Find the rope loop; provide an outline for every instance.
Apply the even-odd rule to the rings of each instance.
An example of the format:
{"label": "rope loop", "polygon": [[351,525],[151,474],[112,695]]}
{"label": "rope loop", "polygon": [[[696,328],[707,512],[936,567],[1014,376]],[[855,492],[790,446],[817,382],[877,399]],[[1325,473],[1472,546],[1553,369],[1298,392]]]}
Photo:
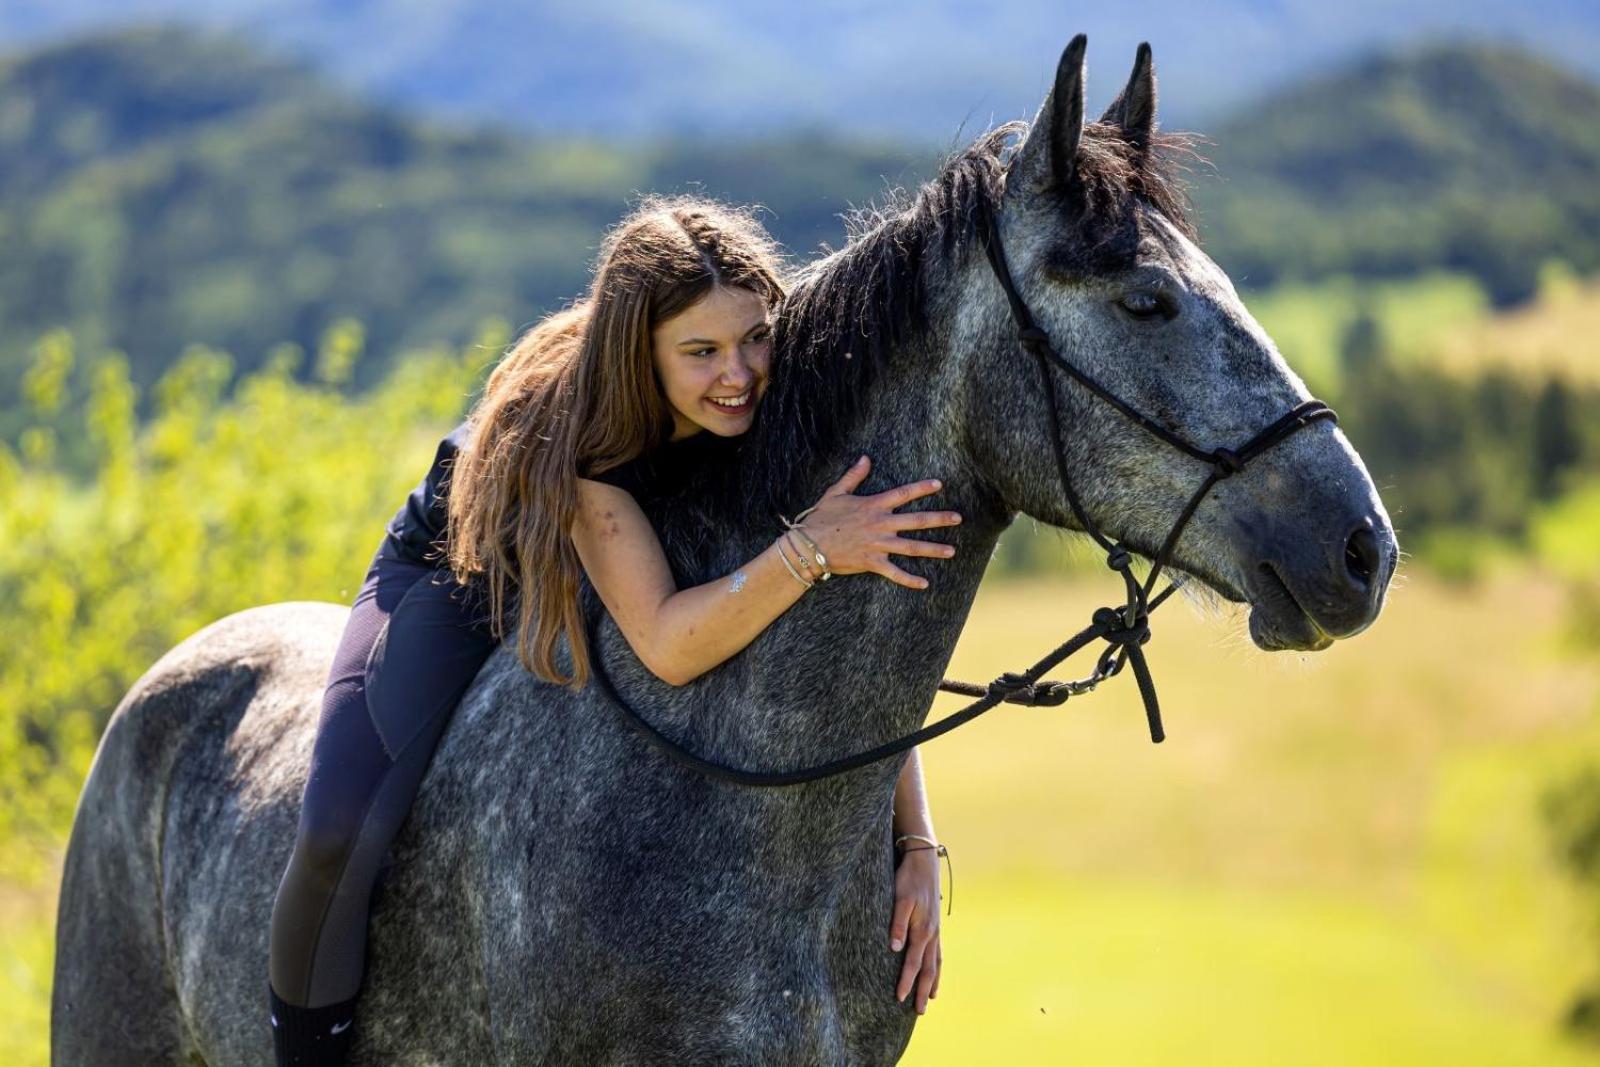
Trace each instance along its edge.
{"label": "rope loop", "polygon": [[998,695],[1004,698],[1025,690],[1033,689],[1033,683],[1023,675],[1015,672],[1006,672],[989,683],[986,688],[989,695]]}
{"label": "rope loop", "polygon": [[1106,565],[1115,572],[1126,572],[1131,565],[1133,556],[1120,545],[1113,548],[1106,558]]}
{"label": "rope loop", "polygon": [[997,697],[1006,702],[1033,707],[1054,707],[1065,703],[1075,692],[1076,682],[1051,682],[1043,683],[1031,682],[1026,675],[1014,672],[1007,672],[985,686],[984,696]]}

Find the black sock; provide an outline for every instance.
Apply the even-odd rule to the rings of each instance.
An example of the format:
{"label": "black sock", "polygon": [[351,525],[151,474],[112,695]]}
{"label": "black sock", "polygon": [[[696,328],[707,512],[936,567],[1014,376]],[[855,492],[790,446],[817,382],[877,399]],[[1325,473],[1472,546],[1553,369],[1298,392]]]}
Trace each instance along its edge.
{"label": "black sock", "polygon": [[269,982],[270,1018],[278,1067],[342,1067],[352,1038],[352,1027],[356,998],[319,1007],[304,1007],[284,1002]]}

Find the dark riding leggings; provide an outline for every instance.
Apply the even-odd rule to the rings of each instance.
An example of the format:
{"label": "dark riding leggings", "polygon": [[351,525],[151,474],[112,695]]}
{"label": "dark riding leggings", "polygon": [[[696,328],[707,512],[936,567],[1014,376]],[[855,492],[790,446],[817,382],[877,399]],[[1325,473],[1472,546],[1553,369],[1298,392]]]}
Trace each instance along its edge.
{"label": "dark riding leggings", "polygon": [[270,979],[279,996],[291,1004],[316,1007],[351,999],[359,991],[364,973],[369,899],[383,857],[406,817],[438,741],[461,696],[496,645],[481,594],[456,582],[448,569],[431,567],[400,557],[387,537],[373,560],[353,606],[329,673],[293,851],[277,892],[271,920]]}

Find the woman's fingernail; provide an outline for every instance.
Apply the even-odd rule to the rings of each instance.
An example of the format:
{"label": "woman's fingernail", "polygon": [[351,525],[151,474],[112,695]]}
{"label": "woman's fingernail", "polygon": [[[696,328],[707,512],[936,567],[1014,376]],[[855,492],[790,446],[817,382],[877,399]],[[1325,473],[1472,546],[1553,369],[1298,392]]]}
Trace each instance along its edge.
{"label": "woman's fingernail", "polygon": [[933,489],[938,489],[942,488],[942,482],[936,479],[932,480]]}
{"label": "woman's fingernail", "polygon": [[903,942],[899,939],[891,939],[891,950],[898,951],[901,949]]}

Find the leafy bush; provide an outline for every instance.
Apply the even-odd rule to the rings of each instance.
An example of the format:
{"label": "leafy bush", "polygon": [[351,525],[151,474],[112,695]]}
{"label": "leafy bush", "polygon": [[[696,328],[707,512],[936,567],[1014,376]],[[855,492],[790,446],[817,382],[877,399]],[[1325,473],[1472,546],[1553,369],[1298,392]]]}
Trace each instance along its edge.
{"label": "leafy bush", "polygon": [[[229,354],[192,345],[154,387],[153,417],[140,426],[127,360],[115,351],[99,354],[88,367],[89,394],[78,404],[65,390],[76,356],[72,337],[58,332],[42,339],[26,383],[30,419],[18,454],[0,445],[0,602],[7,608],[0,650],[0,877],[35,877],[65,832],[98,737],[120,697],[161,654],[201,626],[249,606],[292,599],[351,600],[386,521],[426,470],[438,440],[465,410],[480,373],[508,341],[508,325],[492,321],[460,352],[440,349],[411,353],[377,388],[357,398],[344,391],[363,346],[359,323],[341,322],[324,335],[311,381],[296,380],[302,350],[280,345],[256,372],[235,381]],[[62,468],[64,454],[86,458],[92,476],[81,478]]]}

